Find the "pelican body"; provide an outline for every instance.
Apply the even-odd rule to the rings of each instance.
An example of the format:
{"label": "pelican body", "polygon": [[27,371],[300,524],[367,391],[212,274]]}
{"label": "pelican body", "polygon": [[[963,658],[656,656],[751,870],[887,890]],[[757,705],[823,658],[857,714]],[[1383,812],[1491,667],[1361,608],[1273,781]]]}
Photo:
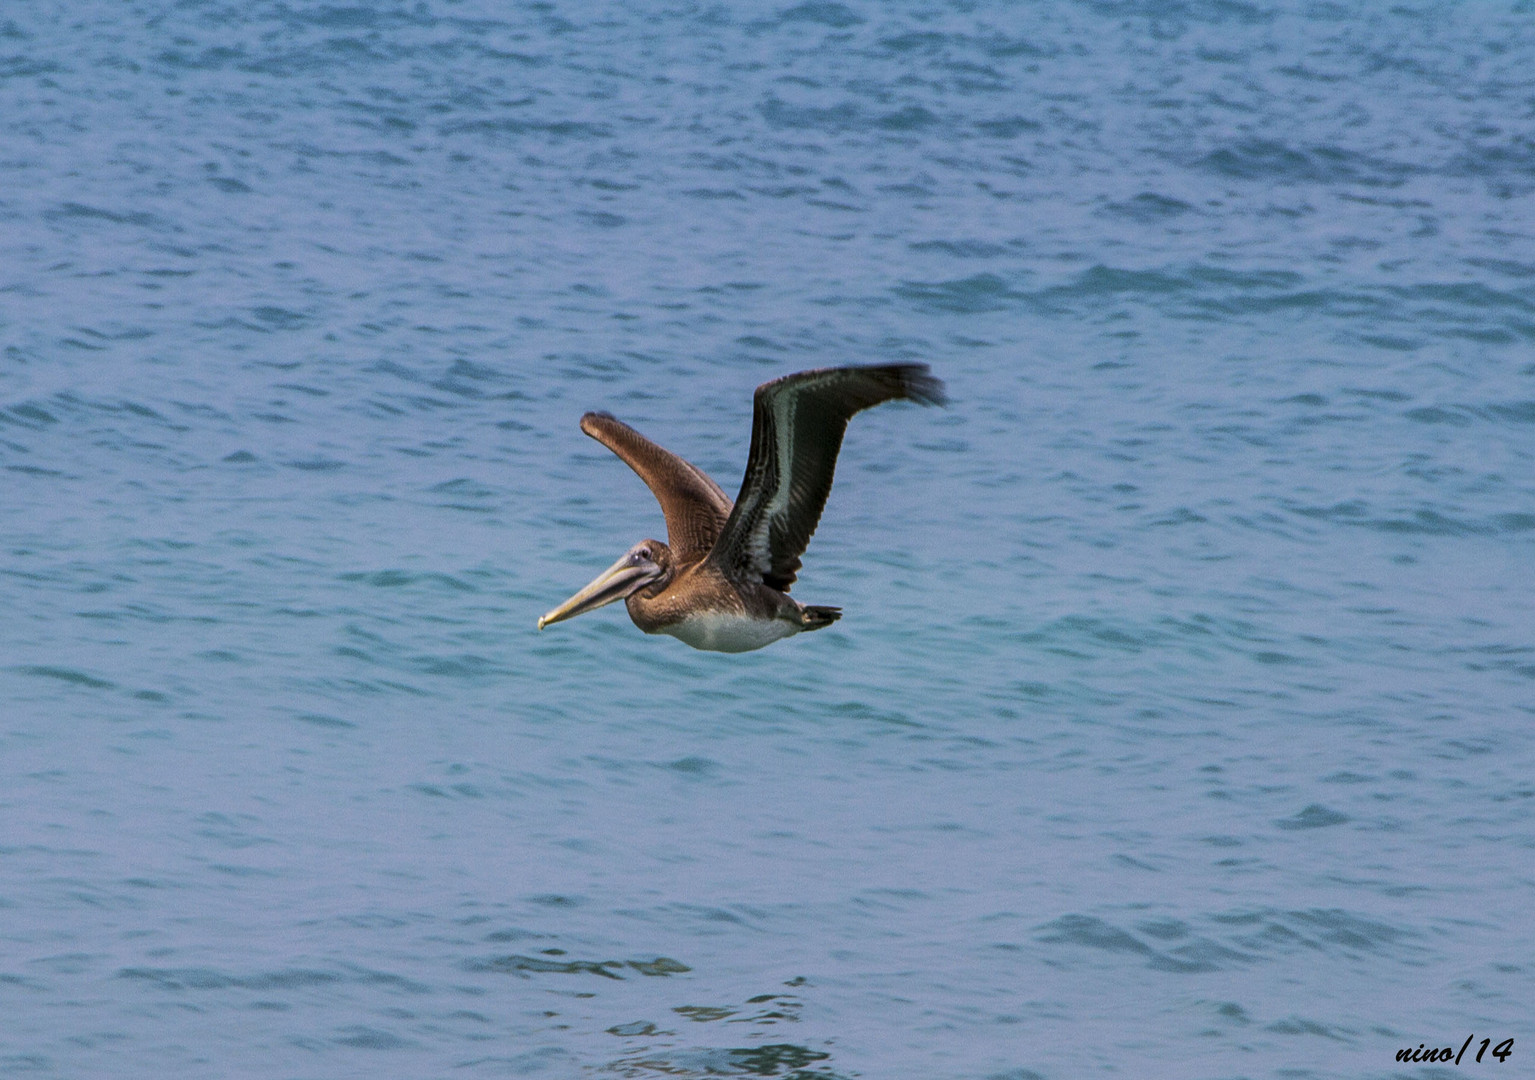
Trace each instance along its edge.
{"label": "pelican body", "polygon": [[670,544],[651,539],[640,541],[605,572],[538,621],[538,629],[623,599],[634,624],[646,633],[671,635],[696,649],[733,653],[755,650],[798,632],[823,628],[840,618],[840,608],[804,605],[788,595],[831,488],[837,455],[849,420],[859,411],[895,399],[942,405],[944,388],[924,364],[898,364],[821,369],[793,374],[759,386],[755,393],[751,442],[743,485],[734,504],[706,473],[606,413],[588,413],[581,419],[581,430],[610,449],[638,474],[661,504]]}

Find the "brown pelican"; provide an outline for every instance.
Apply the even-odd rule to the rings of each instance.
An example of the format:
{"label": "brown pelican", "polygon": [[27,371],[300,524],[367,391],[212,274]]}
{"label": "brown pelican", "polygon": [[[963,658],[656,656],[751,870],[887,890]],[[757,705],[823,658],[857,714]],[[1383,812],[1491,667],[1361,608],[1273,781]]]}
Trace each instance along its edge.
{"label": "brown pelican", "polygon": [[820,369],[793,374],[759,386],[755,391],[752,436],[744,479],[735,504],[706,473],[606,413],[589,413],[581,418],[581,430],[610,449],[638,474],[662,505],[670,544],[642,540],[595,580],[537,621],[539,629],[624,598],[633,622],[644,632],[671,634],[696,649],[729,652],[751,651],[798,632],[823,628],[840,618],[840,608],[802,605],[787,595],[829,495],[838,453],[849,419],[860,411],[893,399],[940,405],[945,401],[942,383],[921,363]]}

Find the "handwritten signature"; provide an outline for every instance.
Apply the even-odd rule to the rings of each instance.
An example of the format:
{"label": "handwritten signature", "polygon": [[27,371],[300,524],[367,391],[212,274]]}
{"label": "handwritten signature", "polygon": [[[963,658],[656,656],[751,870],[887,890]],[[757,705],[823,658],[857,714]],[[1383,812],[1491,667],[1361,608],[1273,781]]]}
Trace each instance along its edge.
{"label": "handwritten signature", "polygon": [[[1426,1043],[1420,1044],[1418,1048],[1403,1048],[1396,1053],[1396,1062],[1451,1062],[1458,1066],[1475,1038],[1474,1034],[1468,1036],[1458,1053],[1450,1046],[1439,1048],[1428,1048]],[[1491,1049],[1491,1055],[1501,1063],[1506,1061],[1513,1051],[1514,1038],[1506,1038]],[[1482,1063],[1484,1055],[1492,1045],[1492,1039],[1484,1037],[1473,1059],[1474,1063]]]}

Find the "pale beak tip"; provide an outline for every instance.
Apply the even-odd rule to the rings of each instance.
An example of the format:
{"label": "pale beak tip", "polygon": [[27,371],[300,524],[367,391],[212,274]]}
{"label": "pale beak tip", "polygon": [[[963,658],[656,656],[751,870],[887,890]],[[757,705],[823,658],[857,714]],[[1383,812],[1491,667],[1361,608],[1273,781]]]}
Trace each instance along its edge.
{"label": "pale beak tip", "polygon": [[537,622],[537,627],[540,632],[545,626],[545,617],[540,617]]}

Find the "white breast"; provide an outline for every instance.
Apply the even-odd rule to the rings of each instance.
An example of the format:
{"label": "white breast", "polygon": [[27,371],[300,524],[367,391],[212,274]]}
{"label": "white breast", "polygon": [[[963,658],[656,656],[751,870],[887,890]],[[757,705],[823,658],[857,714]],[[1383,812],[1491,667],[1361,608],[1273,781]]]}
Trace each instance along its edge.
{"label": "white breast", "polygon": [[710,613],[693,615],[677,623],[664,627],[660,632],[672,635],[695,649],[731,653],[737,653],[758,649],[797,632],[799,628],[786,620],[753,618],[743,613]]}

